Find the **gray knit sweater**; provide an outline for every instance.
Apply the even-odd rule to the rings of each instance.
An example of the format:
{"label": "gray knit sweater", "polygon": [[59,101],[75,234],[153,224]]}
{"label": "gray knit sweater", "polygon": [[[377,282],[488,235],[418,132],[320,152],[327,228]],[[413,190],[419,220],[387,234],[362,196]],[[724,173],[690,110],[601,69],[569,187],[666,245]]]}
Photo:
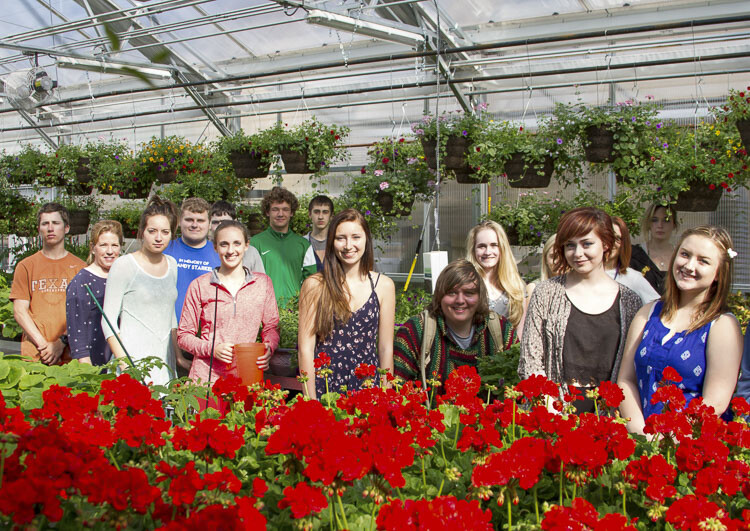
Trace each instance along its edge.
{"label": "gray knit sweater", "polygon": [[[559,384],[563,383],[563,346],[566,329],[571,310],[571,304],[565,293],[565,274],[540,283],[533,292],[528,307],[521,347],[521,353],[518,371],[520,377],[524,379],[536,374],[543,375]],[[634,291],[620,284],[620,337],[611,380],[616,381],[630,324],[642,304],[641,299]]]}

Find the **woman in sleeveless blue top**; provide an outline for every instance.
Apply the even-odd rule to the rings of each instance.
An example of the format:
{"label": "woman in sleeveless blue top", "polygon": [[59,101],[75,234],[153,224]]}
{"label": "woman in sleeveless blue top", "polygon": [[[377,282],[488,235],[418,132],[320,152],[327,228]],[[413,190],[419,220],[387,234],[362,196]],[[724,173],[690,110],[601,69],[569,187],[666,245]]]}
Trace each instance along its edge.
{"label": "woman in sleeveless blue top", "polygon": [[663,373],[667,367],[673,368],[683,379],[676,384],[686,398],[686,405],[699,396],[719,415],[727,411],[737,380],[742,349],[742,336],[736,319],[728,312],[727,298],[731,284],[734,252],[731,248],[731,238],[724,229],[711,226],[701,226],[684,232],[670,262],[664,295],[661,300],[646,306],[639,311],[630,327],[618,383],[622,387],[625,398],[620,406],[621,415],[629,420],[627,426],[630,432],[643,434],[647,417],[663,410],[663,404],[651,404],[652,395],[662,384]]}
{"label": "woman in sleeveless blue top", "polygon": [[651,404],[651,397],[661,382],[664,369],[672,366],[683,379],[678,385],[686,400],[686,405],[693,399],[702,394],[706,371],[706,346],[712,321],[691,332],[681,331],[669,336],[671,330],[661,322],[660,316],[663,303],[659,300],[653,308],[651,316],[644,329],[642,339],[636,350],[635,367],[644,419],[655,413],[662,413],[663,403]]}
{"label": "woman in sleeveless blue top", "polygon": [[330,357],[332,374],[328,378],[328,391],[340,392],[343,385],[348,391],[358,389],[361,384],[354,374],[356,367],[363,362],[393,372],[393,344],[395,309],[395,286],[388,277],[372,272],[374,252],[369,228],[362,214],[355,210],[348,209],[335,216],[330,225],[326,245],[324,270],[305,280],[300,293],[298,347],[300,371],[307,375],[306,394],[316,399],[326,392],[325,379],[315,375],[314,360],[323,353]]}

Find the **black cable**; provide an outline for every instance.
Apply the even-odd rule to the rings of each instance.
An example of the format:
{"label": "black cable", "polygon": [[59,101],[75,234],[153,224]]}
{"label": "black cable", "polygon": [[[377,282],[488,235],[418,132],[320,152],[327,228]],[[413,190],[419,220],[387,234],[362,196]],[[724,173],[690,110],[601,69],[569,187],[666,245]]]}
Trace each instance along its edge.
{"label": "black cable", "polygon": [[207,389],[206,400],[206,407],[208,407],[208,403],[209,397],[211,390],[211,383],[212,369],[214,357],[214,350],[217,327],[216,325],[218,301],[218,283],[216,286],[215,298],[214,325],[214,332],[212,340],[210,357],[209,372],[208,378],[209,388]]}

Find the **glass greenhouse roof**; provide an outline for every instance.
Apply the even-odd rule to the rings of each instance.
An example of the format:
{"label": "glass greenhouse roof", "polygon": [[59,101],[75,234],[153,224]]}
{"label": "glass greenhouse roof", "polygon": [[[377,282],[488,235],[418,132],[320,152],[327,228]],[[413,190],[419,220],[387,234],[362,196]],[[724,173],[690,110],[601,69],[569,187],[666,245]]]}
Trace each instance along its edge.
{"label": "glass greenhouse roof", "polygon": [[[82,137],[120,130],[161,127],[170,122],[198,135],[215,136],[249,121],[259,124],[300,114],[336,114],[356,131],[358,123],[373,122],[374,134],[382,132],[375,123],[387,108],[390,123],[403,115],[412,120],[426,108],[459,109],[484,100],[498,116],[527,117],[573,97],[595,104],[651,96],[658,100],[709,102],[750,72],[750,2],[734,0],[716,2],[640,0],[344,0],[329,1],[291,0],[4,0],[0,20],[0,79],[5,87],[0,96],[0,149],[10,148],[20,140],[41,141],[40,134]],[[20,99],[15,87],[27,88],[29,80],[23,77],[35,65],[58,84],[55,90]]]}

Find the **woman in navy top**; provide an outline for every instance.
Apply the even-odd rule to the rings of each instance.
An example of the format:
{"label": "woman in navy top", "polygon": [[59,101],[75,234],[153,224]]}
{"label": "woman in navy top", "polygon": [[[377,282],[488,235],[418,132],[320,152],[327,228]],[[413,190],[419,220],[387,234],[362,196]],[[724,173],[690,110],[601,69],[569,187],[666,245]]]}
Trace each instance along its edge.
{"label": "woman in navy top", "polygon": [[71,351],[71,357],[85,363],[96,365],[105,365],[111,359],[111,351],[104,337],[101,326],[101,314],[91,298],[85,286],[89,286],[99,303],[103,304],[107,277],[112,264],[120,256],[123,240],[122,226],[119,222],[111,220],[102,220],[93,225],[90,241],[89,265],[78,273],[68,286],[66,294],[66,314],[68,339]]}
{"label": "woman in navy top", "polygon": [[720,415],[728,408],[737,380],[742,350],[742,337],[736,318],[728,312],[727,298],[732,278],[734,252],[730,236],[724,229],[710,226],[701,226],[685,231],[670,262],[665,293],[661,300],[644,306],[637,314],[630,327],[618,383],[623,388],[625,399],[620,407],[621,415],[628,419],[628,431],[642,434],[646,419],[652,414],[661,412],[663,404],[651,404],[651,397],[659,386],[666,367],[673,367],[683,379],[677,384],[688,402],[699,396]]}

